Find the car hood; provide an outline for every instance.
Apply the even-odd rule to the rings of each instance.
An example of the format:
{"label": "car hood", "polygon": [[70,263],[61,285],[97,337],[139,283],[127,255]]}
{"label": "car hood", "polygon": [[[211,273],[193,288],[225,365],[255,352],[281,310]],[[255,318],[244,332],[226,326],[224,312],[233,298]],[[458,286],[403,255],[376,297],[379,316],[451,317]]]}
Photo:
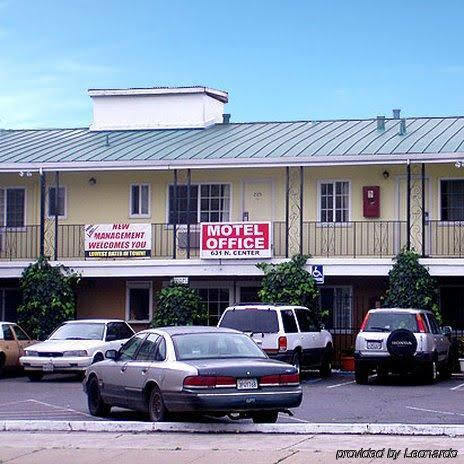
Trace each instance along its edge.
{"label": "car hood", "polygon": [[228,359],[189,360],[188,361],[181,361],[197,369],[199,375],[219,375],[239,377],[259,377],[265,375],[271,375],[289,373],[297,373],[296,368],[286,363],[279,361],[266,358],[232,358]]}
{"label": "car hood", "polygon": [[37,343],[28,347],[29,350],[37,351],[42,352],[58,352],[76,350],[87,350],[97,348],[105,344],[102,340],[48,340],[46,341]]}

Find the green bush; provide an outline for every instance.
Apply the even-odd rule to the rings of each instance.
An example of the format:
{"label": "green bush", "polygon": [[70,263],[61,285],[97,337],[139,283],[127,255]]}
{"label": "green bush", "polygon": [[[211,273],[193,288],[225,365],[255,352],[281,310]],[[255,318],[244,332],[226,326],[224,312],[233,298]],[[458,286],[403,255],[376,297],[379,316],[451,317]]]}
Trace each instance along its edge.
{"label": "green bush", "polygon": [[18,308],[18,322],[33,338],[43,340],[58,326],[65,321],[74,318],[76,306],[75,292],[80,276],[63,266],[52,267],[45,257],[40,257],[36,262],[31,264],[23,271],[20,283],[23,296],[23,302]]}
{"label": "green bush", "polygon": [[438,302],[438,289],[436,280],[430,276],[427,268],[419,263],[419,254],[412,250],[403,249],[395,258],[395,262],[389,273],[389,286],[382,301],[382,307],[389,307],[415,308],[428,310],[432,310],[440,324],[442,320]]}
{"label": "green bush", "polygon": [[296,255],[289,261],[277,264],[261,263],[257,264],[258,268],[263,271],[264,275],[262,282],[262,287],[259,292],[259,296],[262,302],[271,303],[280,303],[304,306],[312,310],[317,319],[320,321],[327,315],[321,313],[319,301],[320,292],[314,279],[308,271],[304,268],[309,256],[303,255]]}
{"label": "green bush", "polygon": [[162,289],[158,294],[156,301],[156,308],[154,317],[151,323],[151,327],[193,325],[206,324],[208,315],[206,308],[201,299],[196,289],[190,288],[184,285],[174,284]]}

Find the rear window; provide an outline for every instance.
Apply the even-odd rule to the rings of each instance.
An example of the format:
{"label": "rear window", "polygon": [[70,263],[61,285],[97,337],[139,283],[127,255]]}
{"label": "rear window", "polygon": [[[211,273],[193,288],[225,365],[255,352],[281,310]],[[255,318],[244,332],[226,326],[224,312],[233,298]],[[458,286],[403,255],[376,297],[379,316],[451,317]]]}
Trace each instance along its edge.
{"label": "rear window", "polygon": [[243,332],[264,333],[277,333],[279,328],[276,310],[243,309],[245,310],[230,310],[225,313],[223,318],[220,323],[220,327],[235,329]]}
{"label": "rear window", "polygon": [[418,329],[415,314],[409,313],[388,313],[379,312],[370,314],[364,331],[371,332],[390,332],[399,329],[406,329],[414,332],[418,332]]}

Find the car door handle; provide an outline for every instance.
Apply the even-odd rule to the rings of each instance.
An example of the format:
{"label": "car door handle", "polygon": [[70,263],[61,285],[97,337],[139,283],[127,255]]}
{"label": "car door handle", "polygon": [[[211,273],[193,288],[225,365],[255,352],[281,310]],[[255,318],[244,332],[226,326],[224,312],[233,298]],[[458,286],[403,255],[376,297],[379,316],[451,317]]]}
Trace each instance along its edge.
{"label": "car door handle", "polygon": [[144,375],[148,372],[148,368],[144,368],[141,370],[142,374],[143,375]]}
{"label": "car door handle", "polygon": [[127,366],[122,366],[121,368],[121,372],[125,372],[127,368]]}

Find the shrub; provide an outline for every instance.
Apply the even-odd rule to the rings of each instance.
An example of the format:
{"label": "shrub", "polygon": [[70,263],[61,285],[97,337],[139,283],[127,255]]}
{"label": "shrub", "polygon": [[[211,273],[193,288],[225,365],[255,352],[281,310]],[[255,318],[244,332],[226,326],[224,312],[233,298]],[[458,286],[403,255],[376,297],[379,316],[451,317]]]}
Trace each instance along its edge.
{"label": "shrub", "polygon": [[280,303],[304,306],[312,310],[317,319],[320,321],[327,315],[320,313],[319,297],[320,293],[315,281],[311,275],[304,267],[309,257],[305,255],[295,255],[291,260],[277,264],[261,263],[257,264],[258,268],[263,271],[264,275],[262,282],[262,287],[259,294],[261,301],[269,303]]}
{"label": "shrub", "polygon": [[396,257],[393,267],[389,273],[389,286],[382,301],[382,307],[396,307],[424,309],[433,311],[439,323],[442,321],[438,303],[438,289],[436,281],[429,273],[427,268],[419,263],[419,254],[412,250],[403,249]]}
{"label": "shrub", "polygon": [[162,289],[158,294],[156,302],[156,308],[154,317],[151,323],[152,327],[166,326],[193,325],[203,324],[207,322],[207,311],[196,289],[189,288],[188,286],[177,284],[173,284],[168,287]]}
{"label": "shrub", "polygon": [[74,318],[76,306],[75,290],[80,279],[80,275],[63,266],[51,266],[45,257],[40,257],[36,262],[31,264],[23,271],[20,283],[23,296],[23,302],[18,308],[18,322],[33,338],[41,340],[46,338],[54,329],[65,321]]}

